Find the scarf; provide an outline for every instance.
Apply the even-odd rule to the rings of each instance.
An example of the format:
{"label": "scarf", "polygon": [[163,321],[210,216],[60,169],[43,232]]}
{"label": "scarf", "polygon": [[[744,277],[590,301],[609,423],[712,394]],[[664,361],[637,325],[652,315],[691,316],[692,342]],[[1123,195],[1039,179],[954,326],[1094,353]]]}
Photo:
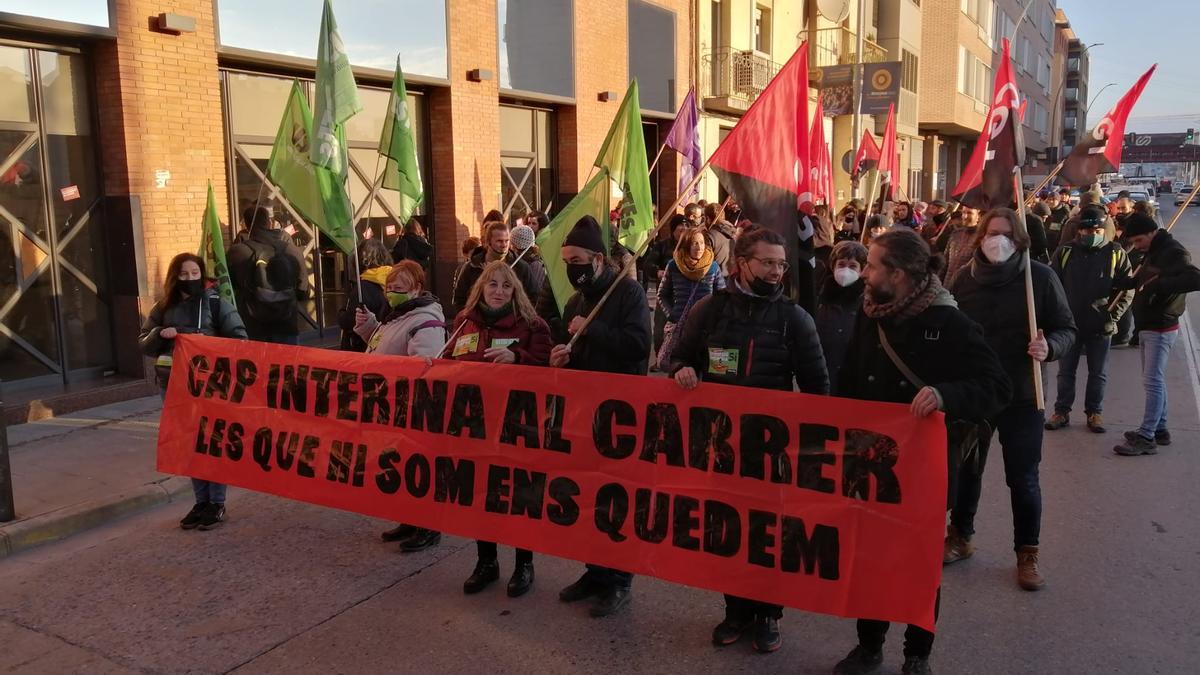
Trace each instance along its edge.
{"label": "scarf", "polygon": [[889,318],[899,322],[918,316],[935,303],[940,305],[953,303],[952,296],[945,290],[936,274],[929,274],[924,282],[905,298],[899,299],[886,303],[876,303],[868,292],[863,295],[863,311],[868,317],[879,320]]}
{"label": "scarf", "polygon": [[698,260],[693,260],[683,252],[679,250],[675,251],[673,259],[681,272],[688,280],[695,282],[701,281],[709,271],[714,260],[714,254],[711,248],[706,247],[705,251]]}
{"label": "scarf", "polygon": [[981,285],[990,287],[1003,286],[1021,279],[1025,268],[1024,264],[1025,256],[1023,252],[1016,252],[1005,262],[997,264],[988,260],[981,250],[976,250],[969,264],[969,270],[972,278]]}

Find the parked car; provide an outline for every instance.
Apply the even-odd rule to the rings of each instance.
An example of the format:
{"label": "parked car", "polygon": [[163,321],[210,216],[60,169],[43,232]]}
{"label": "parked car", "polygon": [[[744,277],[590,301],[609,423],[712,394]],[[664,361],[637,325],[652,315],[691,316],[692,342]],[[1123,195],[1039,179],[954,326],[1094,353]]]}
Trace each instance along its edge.
{"label": "parked car", "polygon": [[[1184,204],[1184,202],[1196,187],[1192,185],[1181,185],[1175,193],[1175,197],[1174,202],[1176,206],[1180,206]],[[1187,205],[1189,206],[1200,205],[1200,194],[1191,197],[1191,198]]]}

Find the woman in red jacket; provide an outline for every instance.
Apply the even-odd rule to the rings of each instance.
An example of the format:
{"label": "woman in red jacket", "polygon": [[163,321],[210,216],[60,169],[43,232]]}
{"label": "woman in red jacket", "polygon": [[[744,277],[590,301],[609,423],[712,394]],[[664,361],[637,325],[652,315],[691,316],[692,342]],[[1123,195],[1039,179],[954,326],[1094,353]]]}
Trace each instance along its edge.
{"label": "woman in red jacket", "polygon": [[[536,366],[548,366],[552,340],[549,327],[536,313],[517,276],[505,261],[495,261],[488,264],[471,290],[463,310],[455,319],[455,341],[448,347],[450,359]],[[464,592],[468,594],[478,593],[500,577],[496,543],[478,540],[478,561],[472,574],[464,583]],[[515,567],[507,587],[508,597],[517,597],[527,592],[533,583],[534,575],[531,550],[517,549]]]}

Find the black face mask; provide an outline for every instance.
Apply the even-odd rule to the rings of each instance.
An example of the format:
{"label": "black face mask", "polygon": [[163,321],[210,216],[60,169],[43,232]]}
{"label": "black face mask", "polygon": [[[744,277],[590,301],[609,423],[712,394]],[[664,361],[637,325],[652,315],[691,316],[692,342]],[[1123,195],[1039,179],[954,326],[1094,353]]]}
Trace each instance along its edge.
{"label": "black face mask", "polygon": [[192,279],[190,280],[180,280],[178,286],[181,291],[190,297],[194,297],[202,293],[204,289],[204,279]]}
{"label": "black face mask", "polygon": [[760,277],[753,277],[749,283],[749,289],[758,296],[771,297],[781,288],[782,283],[771,283]]}
{"label": "black face mask", "polygon": [[573,287],[578,290],[582,290],[591,286],[595,280],[595,271],[591,262],[586,263],[567,263],[567,272],[569,281]]}
{"label": "black face mask", "polygon": [[932,220],[935,224],[940,226],[945,224],[949,218],[949,214],[944,212],[932,216]]}

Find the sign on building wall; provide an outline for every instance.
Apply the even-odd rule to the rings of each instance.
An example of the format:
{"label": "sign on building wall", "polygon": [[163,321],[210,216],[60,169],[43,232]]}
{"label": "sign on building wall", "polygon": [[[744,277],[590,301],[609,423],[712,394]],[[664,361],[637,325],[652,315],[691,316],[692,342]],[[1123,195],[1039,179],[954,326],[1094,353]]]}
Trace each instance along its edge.
{"label": "sign on building wall", "polygon": [[[889,105],[899,105],[901,62],[863,63],[863,93],[859,105],[860,113],[870,115],[887,115]],[[847,115],[853,113],[854,91],[854,75],[856,64],[821,67],[810,73],[810,79],[814,87],[821,90],[823,97],[823,114],[827,116]]]}

